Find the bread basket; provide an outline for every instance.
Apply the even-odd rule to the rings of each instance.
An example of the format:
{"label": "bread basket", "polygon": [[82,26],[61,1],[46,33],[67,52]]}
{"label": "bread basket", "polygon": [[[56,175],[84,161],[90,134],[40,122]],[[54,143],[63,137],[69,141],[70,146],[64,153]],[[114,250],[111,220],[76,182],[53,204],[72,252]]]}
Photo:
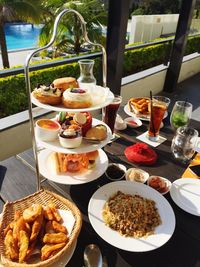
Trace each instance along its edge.
{"label": "bread basket", "polygon": [[[2,221],[0,229],[0,245],[1,261],[4,266],[15,267],[39,267],[48,266],[54,263],[60,259],[63,255],[67,251],[71,248],[78,236],[80,232],[82,223],[82,219],[81,214],[78,208],[70,201],[52,192],[43,189],[39,191],[22,199],[18,200],[14,202],[7,202],[4,207]],[[5,253],[4,242],[4,238],[3,231],[8,224],[13,220],[15,211],[23,211],[34,203],[38,203],[45,206],[50,200],[54,202],[59,209],[66,210],[71,210],[72,213],[75,219],[74,227],[69,237],[69,241],[60,251],[50,258],[44,261],[41,261],[38,256],[38,259],[36,263],[20,263],[12,261],[6,258]]]}

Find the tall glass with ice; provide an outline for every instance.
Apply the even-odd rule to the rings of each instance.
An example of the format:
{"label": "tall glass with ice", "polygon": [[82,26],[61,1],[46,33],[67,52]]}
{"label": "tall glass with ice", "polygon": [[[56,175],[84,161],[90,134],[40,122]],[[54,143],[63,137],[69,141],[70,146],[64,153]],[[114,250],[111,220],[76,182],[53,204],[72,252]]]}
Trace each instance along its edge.
{"label": "tall glass with ice", "polygon": [[154,96],[152,100],[152,103],[149,108],[150,110],[150,122],[149,126],[148,135],[149,140],[153,141],[157,141],[159,138],[159,134],[161,123],[167,110],[168,106],[170,102],[170,99],[166,97],[162,96]]}

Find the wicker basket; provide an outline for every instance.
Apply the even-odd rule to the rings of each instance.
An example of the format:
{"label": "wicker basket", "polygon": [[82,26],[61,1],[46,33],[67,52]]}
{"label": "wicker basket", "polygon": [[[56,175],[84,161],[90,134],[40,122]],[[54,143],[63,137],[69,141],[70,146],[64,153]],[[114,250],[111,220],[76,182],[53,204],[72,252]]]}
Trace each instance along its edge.
{"label": "wicker basket", "polygon": [[[0,245],[1,261],[4,266],[15,267],[37,267],[48,266],[54,263],[60,259],[66,251],[70,249],[74,242],[77,238],[80,232],[82,223],[82,219],[81,214],[78,208],[70,201],[52,192],[45,190],[41,190],[25,198],[18,200],[14,202],[7,202],[4,207],[3,212],[2,222],[0,230]],[[10,222],[14,219],[14,214],[16,210],[22,211],[30,206],[34,203],[39,203],[45,205],[49,200],[53,201],[59,209],[67,210],[71,210],[75,219],[75,223],[68,242],[65,247],[52,257],[42,262],[39,258],[37,263],[20,263],[14,262],[10,260],[5,257],[4,240],[3,230],[8,224]]]}

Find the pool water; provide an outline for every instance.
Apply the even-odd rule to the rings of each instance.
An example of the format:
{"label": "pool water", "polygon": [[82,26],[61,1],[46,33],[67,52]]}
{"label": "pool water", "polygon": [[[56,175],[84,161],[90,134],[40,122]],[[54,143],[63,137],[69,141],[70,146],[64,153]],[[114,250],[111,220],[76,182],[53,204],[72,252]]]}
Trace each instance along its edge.
{"label": "pool water", "polygon": [[42,25],[21,24],[15,23],[6,23],[5,26],[6,39],[7,47],[8,50],[12,50],[28,48],[34,48],[38,46],[38,39],[42,26]]}

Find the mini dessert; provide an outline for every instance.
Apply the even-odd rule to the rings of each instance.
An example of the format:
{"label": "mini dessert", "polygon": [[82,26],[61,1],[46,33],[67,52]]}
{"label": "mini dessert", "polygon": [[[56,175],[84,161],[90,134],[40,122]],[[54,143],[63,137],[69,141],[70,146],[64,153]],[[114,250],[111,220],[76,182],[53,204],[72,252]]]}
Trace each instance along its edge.
{"label": "mini dessert", "polygon": [[68,113],[70,112],[60,112],[57,117],[57,119],[60,124],[63,130],[64,129],[65,129],[67,125],[74,125],[72,124],[79,125],[82,129],[82,134],[84,137],[86,133],[92,126],[92,117],[90,113],[88,112]]}
{"label": "mini dessert", "polygon": [[54,80],[53,83],[54,87],[59,88],[63,93],[66,89],[71,88],[75,88],[79,87],[77,82],[75,78],[71,77],[66,77],[62,78],[59,78]]}
{"label": "mini dessert", "polygon": [[149,177],[149,174],[143,170],[141,169],[135,168],[131,168],[127,171],[126,176],[126,180],[130,181],[134,181],[142,183],[145,183]]}
{"label": "mini dessert", "polygon": [[64,106],[68,108],[75,109],[83,108],[87,108],[92,106],[92,100],[91,96],[87,90],[85,89],[75,88],[71,88],[66,90],[65,91],[63,94],[62,101]]}
{"label": "mini dessert", "polygon": [[62,130],[61,131],[59,135],[59,139],[61,146],[65,147],[66,148],[75,148],[81,145],[82,140],[82,136],[81,129],[79,126],[75,125],[70,125],[72,126],[68,126],[66,129]]}
{"label": "mini dessert", "polygon": [[73,172],[74,173],[79,172],[83,172],[95,167],[96,159],[97,159],[99,154],[97,150],[92,152],[80,154],[66,154],[53,152],[51,155],[52,159],[52,161],[55,165],[56,172],[57,174],[69,172]]}
{"label": "mini dessert", "polygon": [[105,139],[106,139],[107,135],[107,129],[105,125],[100,124],[98,125],[97,125],[91,128],[87,131],[85,136],[87,140],[88,139],[102,141]]}
{"label": "mini dessert", "polygon": [[54,86],[54,85],[47,86],[45,85],[38,85],[37,88],[35,88],[33,92],[33,96],[40,102],[45,104],[54,105],[58,105],[62,103],[62,98],[61,94],[62,94],[61,90],[55,87]]}
{"label": "mini dessert", "polygon": [[53,140],[57,139],[58,134],[61,127],[59,123],[55,121],[48,119],[41,119],[36,121],[36,134],[39,139],[43,141],[55,141]]}
{"label": "mini dessert", "polygon": [[162,194],[166,194],[169,190],[171,185],[171,182],[168,180],[162,177],[158,176],[150,176],[148,180],[147,184],[156,190],[160,193]]}
{"label": "mini dessert", "polygon": [[146,165],[152,165],[156,163],[157,159],[157,155],[155,151],[145,143],[137,143],[135,144],[130,146],[125,149],[124,153],[127,159],[132,162],[139,164]]}

